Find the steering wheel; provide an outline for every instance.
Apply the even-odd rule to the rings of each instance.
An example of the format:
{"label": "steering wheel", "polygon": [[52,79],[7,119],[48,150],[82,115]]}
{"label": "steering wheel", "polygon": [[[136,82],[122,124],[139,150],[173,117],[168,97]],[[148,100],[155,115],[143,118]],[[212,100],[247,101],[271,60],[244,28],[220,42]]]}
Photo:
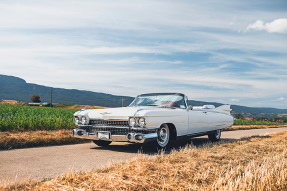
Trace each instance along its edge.
{"label": "steering wheel", "polygon": [[179,107],[179,105],[177,103],[173,102],[169,102],[169,103],[165,105],[168,107]]}

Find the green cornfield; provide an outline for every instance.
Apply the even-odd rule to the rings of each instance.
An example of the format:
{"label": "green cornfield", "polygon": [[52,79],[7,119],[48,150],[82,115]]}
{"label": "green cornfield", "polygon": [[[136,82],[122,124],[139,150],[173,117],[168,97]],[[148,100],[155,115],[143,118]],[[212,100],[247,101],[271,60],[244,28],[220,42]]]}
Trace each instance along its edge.
{"label": "green cornfield", "polygon": [[257,121],[241,120],[235,120],[234,125],[284,125],[285,123],[276,122],[266,121]]}
{"label": "green cornfield", "polygon": [[74,126],[73,118],[73,114],[78,110],[72,109],[41,107],[34,107],[30,106],[14,105],[0,104],[0,131],[19,131],[50,130],[69,129]]}

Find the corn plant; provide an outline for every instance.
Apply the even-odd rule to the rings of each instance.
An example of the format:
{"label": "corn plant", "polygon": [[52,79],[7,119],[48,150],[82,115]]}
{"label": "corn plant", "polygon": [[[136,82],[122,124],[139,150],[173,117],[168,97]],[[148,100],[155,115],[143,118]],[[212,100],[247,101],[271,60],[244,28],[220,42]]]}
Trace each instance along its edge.
{"label": "corn plant", "polygon": [[18,105],[14,105],[0,104],[0,131],[18,131],[41,130],[49,130],[68,129],[74,126],[73,117],[73,113],[78,110],[61,108],[35,107]]}
{"label": "corn plant", "polygon": [[235,120],[234,125],[284,125],[284,123],[277,122],[265,121],[257,121],[241,120]]}

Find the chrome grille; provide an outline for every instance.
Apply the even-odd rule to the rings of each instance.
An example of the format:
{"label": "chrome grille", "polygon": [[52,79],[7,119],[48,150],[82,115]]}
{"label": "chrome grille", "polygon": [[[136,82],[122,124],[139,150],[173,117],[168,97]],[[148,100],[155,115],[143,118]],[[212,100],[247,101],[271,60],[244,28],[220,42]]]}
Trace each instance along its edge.
{"label": "chrome grille", "polygon": [[90,125],[99,126],[104,126],[119,127],[129,127],[128,121],[112,120],[90,120]]}
{"label": "chrome grille", "polygon": [[94,127],[93,130],[96,131],[108,131],[112,134],[110,135],[127,135],[129,133],[129,129],[127,128],[100,128]]}

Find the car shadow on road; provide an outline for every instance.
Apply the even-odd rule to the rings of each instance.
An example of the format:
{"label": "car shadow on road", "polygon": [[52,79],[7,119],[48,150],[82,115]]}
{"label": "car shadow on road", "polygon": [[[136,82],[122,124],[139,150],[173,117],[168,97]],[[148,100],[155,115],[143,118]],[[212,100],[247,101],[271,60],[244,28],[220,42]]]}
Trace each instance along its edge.
{"label": "car shadow on road", "polygon": [[[101,150],[110,150],[115,152],[134,153],[140,153],[144,154],[153,155],[157,154],[162,151],[160,151],[156,149],[153,143],[140,144],[132,143],[112,144],[111,145],[104,147],[102,147],[96,146],[90,149]],[[173,147],[169,148],[164,151],[165,153],[169,153],[173,150],[179,150],[188,146],[192,145],[196,147],[196,148],[201,147],[207,144],[212,144],[209,140],[208,138],[203,137],[199,137],[197,138],[183,138],[180,140],[176,141]],[[236,139],[221,139],[221,143],[231,142],[236,141]]]}

